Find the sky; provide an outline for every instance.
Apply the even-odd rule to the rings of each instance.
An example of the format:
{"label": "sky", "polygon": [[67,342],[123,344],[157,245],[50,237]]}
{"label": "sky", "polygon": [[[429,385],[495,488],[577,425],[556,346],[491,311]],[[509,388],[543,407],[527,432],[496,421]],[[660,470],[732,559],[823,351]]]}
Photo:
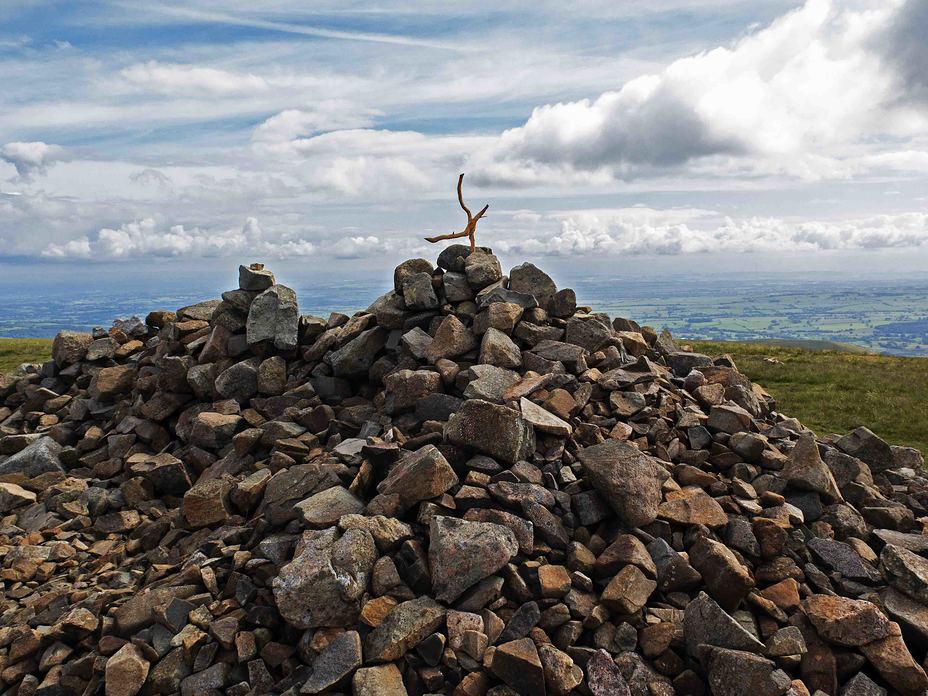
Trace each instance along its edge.
{"label": "sky", "polygon": [[700,0],[417,2],[199,0],[183,2],[112,0],[3,0],[0,9],[0,270],[49,281],[98,267],[129,281],[140,268],[206,269],[259,260],[348,277],[413,256],[436,255],[422,237],[461,230],[465,220],[454,193],[458,173],[465,172],[464,195],[473,210],[490,204],[477,239],[510,259],[539,258],[562,268],[585,258],[593,269],[653,267],[658,272],[794,269],[844,274],[918,272],[928,264],[928,0]]}

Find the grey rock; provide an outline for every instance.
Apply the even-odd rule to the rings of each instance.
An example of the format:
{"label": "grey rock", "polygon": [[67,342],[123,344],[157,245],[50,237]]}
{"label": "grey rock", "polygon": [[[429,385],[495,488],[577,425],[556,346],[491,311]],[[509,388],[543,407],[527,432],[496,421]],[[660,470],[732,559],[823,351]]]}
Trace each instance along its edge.
{"label": "grey rock", "polygon": [[880,472],[893,467],[895,463],[892,448],[884,441],[866,427],[859,427],[837,440],[835,444],[840,450],[865,462],[873,472]]}
{"label": "grey rock", "polygon": [[308,527],[317,529],[330,527],[338,523],[339,519],[345,515],[361,513],[365,507],[365,503],[342,486],[334,486],[316,494],[296,504],[295,508]]}
{"label": "grey rock", "polygon": [[328,358],[335,377],[354,377],[366,374],[377,357],[377,355],[386,343],[388,334],[382,327],[374,327],[363,332],[330,354]]}
{"label": "grey rock", "polygon": [[249,266],[239,265],[239,288],[244,291],[260,292],[265,290],[275,284],[275,277],[271,271],[264,269],[263,264],[252,264]]}
{"label": "grey rock", "polygon": [[428,636],[440,628],[445,621],[446,609],[427,595],[400,603],[391,610],[384,619],[367,637],[364,648],[364,654],[367,661],[374,663],[385,663],[397,660]]}
{"label": "grey rock", "polygon": [[259,363],[257,359],[251,359],[234,364],[225,370],[216,378],[215,387],[217,393],[224,398],[234,399],[241,403],[245,403],[257,394],[258,382],[258,367]]}
{"label": "grey rock", "polygon": [[474,584],[502,568],[518,551],[518,542],[513,532],[500,524],[469,521],[443,516],[433,518],[430,528],[429,559],[434,597],[441,601],[450,602],[456,599]]}
{"label": "grey rock", "polygon": [[475,450],[510,465],[514,464],[521,459],[530,458],[535,449],[535,438],[533,429],[522,417],[519,411],[478,399],[468,399],[458,412],[452,416],[445,428],[445,437],[450,443]]}
{"label": "grey rock", "polygon": [[35,477],[47,472],[63,472],[64,470],[59,458],[62,449],[60,445],[51,438],[46,436],[37,440],[0,463],[0,475],[11,474],[22,474],[28,477]]}
{"label": "grey rock", "polygon": [[339,634],[330,641],[312,664],[312,674],[299,691],[303,694],[317,694],[330,690],[334,690],[346,684],[355,670],[363,664],[361,640],[357,631],[349,630]]}
{"label": "grey rock", "polygon": [[753,653],[714,647],[706,647],[704,660],[710,688],[714,696],[781,696],[790,688],[791,678],[771,661]]}
{"label": "grey rock", "polygon": [[534,296],[541,307],[546,308],[557,291],[556,285],[550,277],[536,266],[530,263],[524,263],[511,269],[509,276],[509,288],[514,291]]}
{"label": "grey rock", "polygon": [[270,343],[280,351],[294,351],[298,344],[299,312],[295,292],[287,286],[282,285],[273,285],[256,297],[250,307],[246,324],[247,344]]}
{"label": "grey rock", "polygon": [[631,444],[622,441],[610,440],[601,444],[583,449],[579,454],[585,477],[605,501],[609,503],[625,524],[635,527],[650,523],[656,519],[661,499],[662,484],[669,476],[668,472],[653,458],[643,453]]}
{"label": "grey rock", "polygon": [[403,297],[407,308],[414,311],[424,311],[437,309],[441,304],[432,284],[432,277],[430,273],[421,272],[408,275],[403,281],[402,288]]}
{"label": "grey rock", "polygon": [[362,598],[367,588],[370,575],[377,557],[374,540],[368,532],[360,529],[349,529],[339,536],[337,529],[332,528],[316,533],[306,540],[302,549],[292,562],[284,566],[273,582],[273,595],[279,611],[287,622],[299,628],[312,628],[322,626],[352,626],[357,623]]}
{"label": "grey rock", "polygon": [[700,592],[698,596],[689,602],[684,613],[683,627],[687,653],[698,658],[700,644],[758,653],[763,652],[765,646],[747,631],[731,616],[727,613],[711,598],[704,592]]}

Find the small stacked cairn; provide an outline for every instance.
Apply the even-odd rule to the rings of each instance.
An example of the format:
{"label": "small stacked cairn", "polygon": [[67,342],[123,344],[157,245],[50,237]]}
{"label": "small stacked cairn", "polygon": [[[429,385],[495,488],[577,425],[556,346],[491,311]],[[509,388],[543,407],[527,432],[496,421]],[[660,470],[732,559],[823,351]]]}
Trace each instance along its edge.
{"label": "small stacked cairn", "polygon": [[393,288],[362,313],[300,316],[295,293],[258,264],[240,268],[239,287],[214,300],[84,334],[63,332],[55,338],[52,361],[0,378],[0,693],[14,695],[289,694],[555,696],[768,696],[922,694],[928,687],[922,664],[928,644],[928,485],[918,451],[890,446],[865,428],[821,438],[777,410],[771,396],[740,373],[732,360],[682,350],[668,333],[592,311],[531,263],[504,273],[490,249],[453,245],[441,251],[437,268],[423,258],[398,265]]}

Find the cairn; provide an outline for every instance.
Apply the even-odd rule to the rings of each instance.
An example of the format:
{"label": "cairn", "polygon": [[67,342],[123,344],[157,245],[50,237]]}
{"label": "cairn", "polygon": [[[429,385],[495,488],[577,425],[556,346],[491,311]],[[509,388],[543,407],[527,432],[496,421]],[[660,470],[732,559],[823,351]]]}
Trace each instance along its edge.
{"label": "cairn", "polygon": [[890,446],[865,428],[821,439],[787,415],[729,359],[681,350],[670,334],[577,306],[575,295],[528,262],[505,274],[490,249],[453,245],[440,252],[437,268],[423,258],[398,265],[393,288],[361,313],[300,316],[295,293],[261,265],[240,268],[238,288],[210,301],[88,334],[62,332],[54,339],[53,360],[0,380],[0,693],[21,696],[258,694],[647,696],[918,695],[928,689],[923,663],[928,642],[928,485],[918,451]]}

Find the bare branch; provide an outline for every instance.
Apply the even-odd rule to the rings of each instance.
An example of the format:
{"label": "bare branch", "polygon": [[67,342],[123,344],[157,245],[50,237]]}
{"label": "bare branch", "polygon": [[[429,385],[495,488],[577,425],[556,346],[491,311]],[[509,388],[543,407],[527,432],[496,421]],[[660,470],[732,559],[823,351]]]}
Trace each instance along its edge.
{"label": "bare branch", "polygon": [[453,233],[425,238],[427,242],[434,243],[450,239],[455,239],[464,237],[468,237],[470,242],[470,250],[473,254],[476,248],[475,234],[477,222],[483,217],[489,208],[489,204],[486,205],[474,216],[464,202],[462,188],[464,173],[461,173],[458,180],[457,187],[457,195],[459,203],[461,207],[467,215],[467,222],[463,231],[457,233]]}

